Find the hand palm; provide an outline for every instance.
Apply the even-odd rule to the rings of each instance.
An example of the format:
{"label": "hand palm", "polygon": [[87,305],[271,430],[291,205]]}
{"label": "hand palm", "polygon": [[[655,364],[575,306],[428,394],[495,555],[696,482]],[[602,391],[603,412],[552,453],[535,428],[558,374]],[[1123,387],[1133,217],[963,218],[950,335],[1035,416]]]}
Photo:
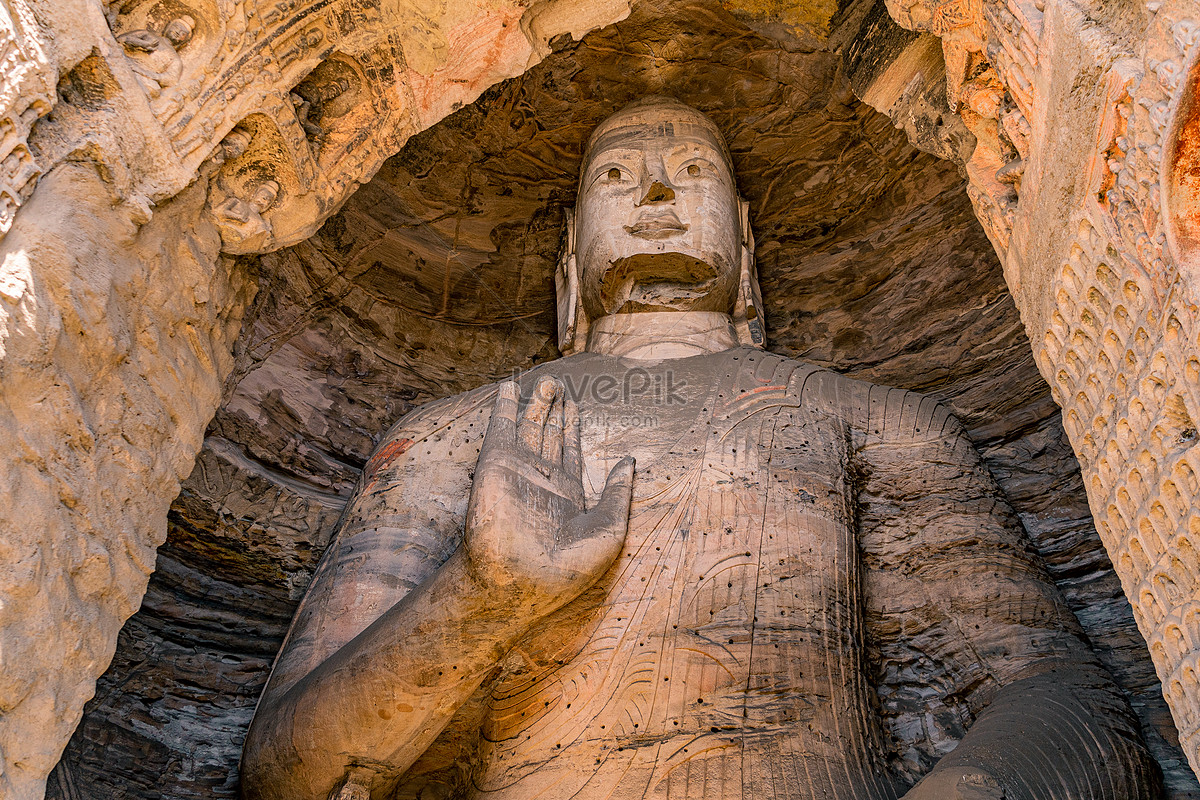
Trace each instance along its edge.
{"label": "hand palm", "polygon": [[633,460],[627,457],[614,467],[599,502],[589,512],[584,506],[578,411],[557,380],[541,378],[525,408],[520,411],[518,386],[511,381],[502,385],[478,461],[466,521],[465,549],[475,572],[486,584],[515,593],[532,601],[537,612],[545,614],[571,600],[599,578],[620,552],[626,532],[632,486]]}

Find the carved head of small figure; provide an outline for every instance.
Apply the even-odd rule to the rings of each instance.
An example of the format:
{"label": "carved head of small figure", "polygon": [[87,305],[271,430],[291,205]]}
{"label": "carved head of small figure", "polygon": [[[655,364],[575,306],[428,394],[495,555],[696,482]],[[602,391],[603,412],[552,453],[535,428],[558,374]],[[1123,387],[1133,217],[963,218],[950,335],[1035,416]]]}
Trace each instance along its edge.
{"label": "carved head of small figure", "polygon": [[194,35],[195,19],[189,15],[184,15],[170,21],[163,30],[163,35],[172,45],[177,50],[188,43]]}
{"label": "carved head of small figure", "polygon": [[258,185],[249,201],[250,206],[259,214],[265,213],[274,203],[278,196],[280,190],[280,186],[275,180],[267,180]]}
{"label": "carved head of small figure", "polygon": [[221,142],[222,156],[224,160],[228,161],[238,158],[246,152],[252,142],[252,136],[248,131],[238,128],[233,128]]}
{"label": "carved head of small figure", "polygon": [[664,97],[648,97],[630,104],[603,121],[592,134],[584,154],[576,210],[567,216],[567,245],[558,269],[560,349],[567,354],[583,344],[589,322],[604,316],[649,311],[702,311],[732,313],[743,343],[762,345],[762,322],[747,204],[739,198],[730,155],[720,131],[708,117],[679,101]]}

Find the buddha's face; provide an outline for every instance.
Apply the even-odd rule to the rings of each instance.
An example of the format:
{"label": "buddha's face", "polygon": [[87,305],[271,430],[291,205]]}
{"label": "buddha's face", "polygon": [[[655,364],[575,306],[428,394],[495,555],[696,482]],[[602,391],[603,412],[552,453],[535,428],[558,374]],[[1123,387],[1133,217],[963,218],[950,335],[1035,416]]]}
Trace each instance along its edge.
{"label": "buddha's face", "polygon": [[593,134],[583,168],[577,205],[576,252],[584,309],[593,320],[610,314],[643,311],[730,311],[736,298],[740,269],[741,240],[738,196],[731,165],[715,125],[696,110],[665,100],[628,108],[607,119]]}
{"label": "buddha's face", "polygon": [[260,214],[264,213],[274,204],[279,192],[279,184],[272,180],[267,180],[256,189],[250,201],[251,207]]}
{"label": "buddha's face", "polygon": [[163,35],[176,48],[181,47],[189,42],[192,38],[194,27],[194,21],[192,17],[186,15],[173,20],[164,28]]}

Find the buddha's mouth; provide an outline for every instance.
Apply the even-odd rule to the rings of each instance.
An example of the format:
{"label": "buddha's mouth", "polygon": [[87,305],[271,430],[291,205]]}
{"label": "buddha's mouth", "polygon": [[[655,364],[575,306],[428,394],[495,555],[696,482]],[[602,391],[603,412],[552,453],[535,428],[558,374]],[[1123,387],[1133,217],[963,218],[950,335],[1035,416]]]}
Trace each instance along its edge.
{"label": "buddha's mouth", "polygon": [[647,218],[643,217],[631,225],[624,226],[625,231],[633,236],[645,239],[657,240],[669,238],[676,235],[687,232],[689,226],[681,222],[672,211],[664,214]]}

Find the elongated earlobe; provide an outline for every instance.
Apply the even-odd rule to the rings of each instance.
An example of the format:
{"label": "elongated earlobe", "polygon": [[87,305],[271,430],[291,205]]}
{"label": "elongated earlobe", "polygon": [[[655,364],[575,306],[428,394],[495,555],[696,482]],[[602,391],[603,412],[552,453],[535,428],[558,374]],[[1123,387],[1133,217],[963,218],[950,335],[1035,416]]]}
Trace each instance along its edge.
{"label": "elongated earlobe", "polygon": [[562,355],[569,355],[582,350],[586,343],[589,323],[582,304],[575,248],[575,216],[573,208],[565,208],[563,243],[555,273],[557,307],[558,346]]}
{"label": "elongated earlobe", "polygon": [[741,235],[741,270],[738,294],[733,313],[733,322],[741,344],[761,348],[765,348],[765,318],[762,311],[762,301],[754,257],[754,240],[749,221],[749,203],[743,199],[739,199]]}

